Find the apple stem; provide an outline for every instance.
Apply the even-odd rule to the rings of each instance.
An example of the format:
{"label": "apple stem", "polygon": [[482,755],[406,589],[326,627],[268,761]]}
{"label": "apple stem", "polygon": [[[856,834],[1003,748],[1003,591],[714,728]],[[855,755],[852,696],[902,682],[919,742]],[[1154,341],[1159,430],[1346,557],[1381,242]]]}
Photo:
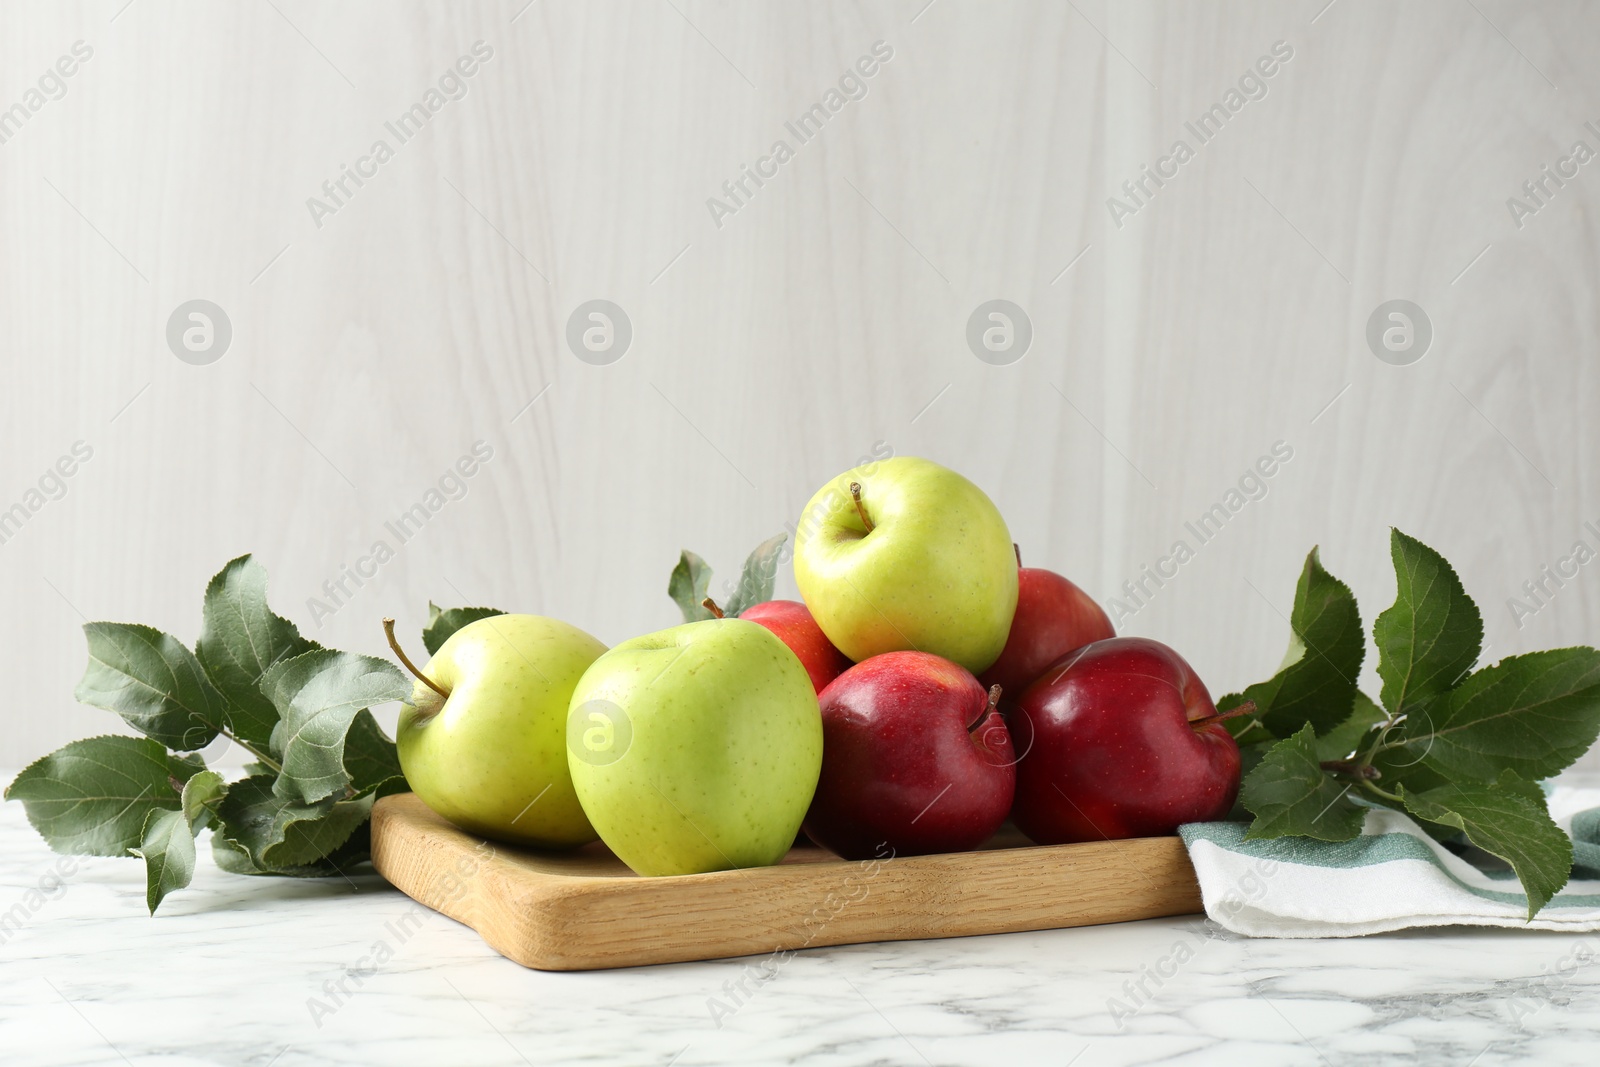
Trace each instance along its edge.
{"label": "apple stem", "polygon": [[720,619],[724,618],[725,614],[723,610],[712,598],[708,596],[701,601],[701,606],[710,612],[715,618]]}
{"label": "apple stem", "polygon": [[865,528],[865,533],[872,533],[874,525],[868,515],[862,497],[862,488],[860,482],[852,481],[849,486],[850,492],[859,516]]}
{"label": "apple stem", "polygon": [[1213,724],[1246,715],[1254,714],[1257,709],[1256,703],[1247,700],[1225,712],[1215,714],[1190,721],[1188,725],[1197,730]]}
{"label": "apple stem", "polygon": [[1014,541],[1013,546],[1018,568],[1022,569],[1022,559],[1020,551],[1020,545]]}
{"label": "apple stem", "polygon": [[1001,685],[995,684],[989,688],[986,706],[975,720],[966,728],[969,733],[978,726],[992,713],[996,711],[1002,691]]}
{"label": "apple stem", "polygon": [[395,622],[394,618],[383,618],[383,627],[389,646],[400,661],[417,679],[421,681],[443,698],[448,699],[450,694],[434,682],[419,669],[410,659],[401,647],[394,632]]}

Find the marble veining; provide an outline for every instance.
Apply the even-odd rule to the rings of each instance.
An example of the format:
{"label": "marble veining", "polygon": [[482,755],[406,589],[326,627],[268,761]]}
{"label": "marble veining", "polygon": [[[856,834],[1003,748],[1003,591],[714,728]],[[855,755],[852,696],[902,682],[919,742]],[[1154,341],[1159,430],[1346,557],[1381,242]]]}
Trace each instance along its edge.
{"label": "marble veining", "polygon": [[0,808],[0,1057],[5,1064],[252,1065],[256,1067],[670,1063],[1072,1065],[1247,1063],[1589,1064],[1600,1028],[1600,936],[1446,928],[1350,940],[1276,941],[1235,937],[1196,916],[1071,930],[803,951],[772,973],[760,958],[573,974],[528,971],[497,956],[470,930],[434,913],[416,915],[412,903],[373,875],[318,881],[251,879],[221,873],[203,853],[194,887],[169,898],[155,919],[144,914],[142,870],[137,862],[83,858],[63,864],[28,828],[19,804]]}

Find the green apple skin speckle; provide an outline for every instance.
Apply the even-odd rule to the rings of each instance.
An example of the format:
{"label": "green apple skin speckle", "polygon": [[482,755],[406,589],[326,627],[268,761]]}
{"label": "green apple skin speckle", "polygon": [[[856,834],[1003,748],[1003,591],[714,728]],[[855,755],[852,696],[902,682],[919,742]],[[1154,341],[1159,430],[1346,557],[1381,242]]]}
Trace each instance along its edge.
{"label": "green apple skin speckle", "polygon": [[[808,503],[797,528],[793,570],[803,599],[828,639],[856,663],[887,651],[916,650],[942,656],[979,675],[995,662],[1005,645],[1018,599],[1018,566],[1010,532],[995,505],[983,491],[959,473],[919,457],[893,457],[845,472],[821,488]],[[857,481],[872,529],[867,531],[848,488]]]}
{"label": "green apple skin speckle", "polygon": [[[789,849],[815,791],[823,758],[820,709],[808,675],[795,654],[765,627],[735,618],[686,624],[624,642],[601,657],[585,672],[572,696],[567,756],[577,795],[603,842],[638,875],[680,875],[776,864]],[[628,743],[620,755],[597,759],[588,752],[583,735],[586,708],[620,708]]]}
{"label": "green apple skin speckle", "polygon": [[581,807],[568,770],[566,754],[566,719],[571,693],[586,669],[606,651],[603,643],[565,622],[533,615],[500,615],[472,622],[452,635],[422,671],[451,694],[445,701],[419,680],[414,688],[412,706],[402,708],[396,739],[400,763],[413,792],[437,813],[463,829],[498,840],[547,848],[574,847],[594,840],[597,835]]}

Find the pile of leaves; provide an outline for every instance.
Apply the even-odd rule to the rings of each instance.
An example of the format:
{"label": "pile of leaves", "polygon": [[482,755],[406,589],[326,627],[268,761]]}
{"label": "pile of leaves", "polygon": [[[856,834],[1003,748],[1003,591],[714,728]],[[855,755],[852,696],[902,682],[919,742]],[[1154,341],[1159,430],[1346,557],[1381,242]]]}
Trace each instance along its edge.
{"label": "pile of leaves", "polygon": [[1258,712],[1228,722],[1244,755],[1246,771],[1240,797],[1251,840],[1296,836],[1338,843],[1359,836],[1368,810],[1376,805],[1405,812],[1439,840],[1464,840],[1510,865],[1525,890],[1531,919],[1569,880],[1574,855],[1570,838],[1552,821],[1539,781],[1558,774],[1588,750],[1600,732],[1600,651],[1582,646],[1511,656],[1494,665],[1475,670],[1482,650],[1483,619],[1452,568],[1436,551],[1395,529],[1390,538],[1398,595],[1372,625],[1381,687],[1377,702],[1359,690],[1358,681],[1367,647],[1357,603],[1348,586],[1324,570],[1314,548],[1304,564],[1291,615],[1292,639],[1284,665],[1273,677],[1217,702],[1221,712],[1253,700]]}
{"label": "pile of leaves", "polygon": [[[138,624],[95,622],[84,625],[90,660],[75,695],[83,703],[116,713],[141,736],[99,736],[73,742],[31,764],[9,785],[4,797],[23,801],[29,820],[56,852],[144,858],[149,909],[153,913],[167,893],[190,884],[196,860],[195,837],[209,827],[214,859],[223,870],[250,875],[323,876],[346,872],[369,858],[368,818],[376,798],[407,789],[393,743],[368,709],[412,695],[412,680],[387,660],[324,648],[268,608],[265,569],[248,555],[230,561],[209,583],[204,596],[202,629],[193,651],[168,633]],[[431,655],[456,628],[498,611],[484,608],[439,609],[434,605],[423,637]],[[252,755],[242,778],[228,783],[199,753],[221,736]]]}

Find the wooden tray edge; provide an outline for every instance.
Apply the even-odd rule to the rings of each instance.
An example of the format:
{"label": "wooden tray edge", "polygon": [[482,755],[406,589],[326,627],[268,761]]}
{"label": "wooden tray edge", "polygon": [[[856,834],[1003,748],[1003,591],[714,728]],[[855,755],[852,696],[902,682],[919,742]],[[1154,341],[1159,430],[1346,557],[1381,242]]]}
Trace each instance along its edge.
{"label": "wooden tray edge", "polygon": [[[845,860],[656,879],[537,874],[517,866],[515,847],[482,841],[448,824],[410,795],[380,799],[372,814],[372,856],[377,872],[417,902],[471,927],[501,954],[526,967],[555,971],[588,970],[780,953],[834,945],[1034,931],[1199,913],[1202,909],[1199,888],[1180,838],[1170,837],[900,858],[884,861],[874,870]],[[875,894],[894,911],[885,915],[853,906]],[[796,899],[818,904],[809,914],[793,906]],[[985,908],[998,899],[1008,902],[1004,909]],[[1083,893],[1061,892],[1076,883]]]}

